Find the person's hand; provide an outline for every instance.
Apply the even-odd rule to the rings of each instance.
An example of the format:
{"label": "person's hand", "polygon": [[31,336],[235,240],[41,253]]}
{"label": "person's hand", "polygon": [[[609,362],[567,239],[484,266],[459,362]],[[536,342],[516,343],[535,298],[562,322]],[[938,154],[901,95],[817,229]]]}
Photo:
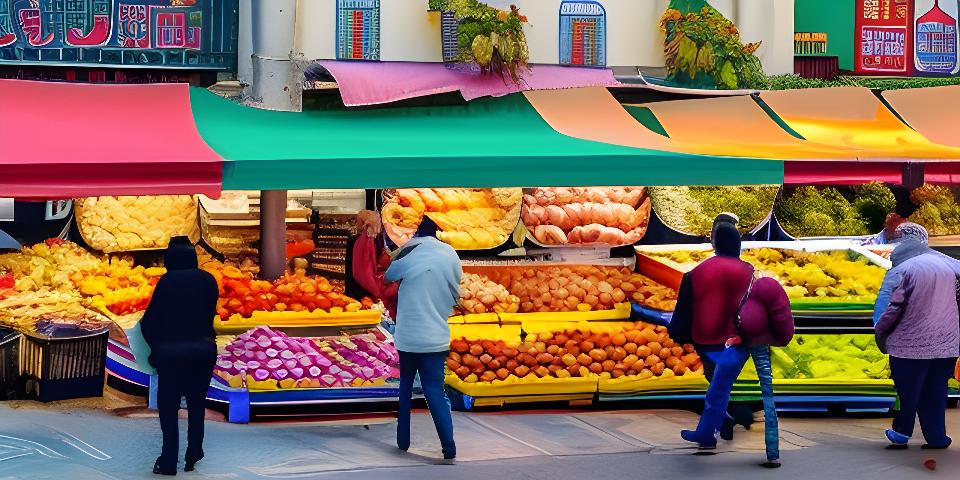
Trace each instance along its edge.
{"label": "person's hand", "polygon": [[730,338],[725,342],[725,348],[729,348],[736,345],[740,345],[742,342],[742,340],[740,336],[734,336]]}

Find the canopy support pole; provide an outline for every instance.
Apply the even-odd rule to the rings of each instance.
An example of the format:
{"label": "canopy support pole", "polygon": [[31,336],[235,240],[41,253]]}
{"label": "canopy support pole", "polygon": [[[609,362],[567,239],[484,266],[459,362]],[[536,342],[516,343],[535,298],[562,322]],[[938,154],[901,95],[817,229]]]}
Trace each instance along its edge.
{"label": "canopy support pole", "polygon": [[260,217],[260,278],[267,280],[275,280],[284,274],[286,269],[285,230],[286,226],[285,222],[287,201],[287,190],[265,190],[261,192]]}
{"label": "canopy support pole", "polygon": [[923,163],[906,163],[903,167],[903,176],[902,183],[905,188],[911,191],[914,189],[918,188],[924,184],[925,170]]}

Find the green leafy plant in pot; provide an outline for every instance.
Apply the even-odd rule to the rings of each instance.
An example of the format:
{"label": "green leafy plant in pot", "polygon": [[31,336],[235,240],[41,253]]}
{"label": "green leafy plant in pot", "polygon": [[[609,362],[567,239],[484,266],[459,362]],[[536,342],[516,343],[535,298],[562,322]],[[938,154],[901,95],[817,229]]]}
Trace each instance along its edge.
{"label": "green leafy plant in pot", "polygon": [[475,63],[484,74],[495,74],[505,80],[509,77],[514,83],[519,83],[523,72],[527,67],[529,52],[523,26],[528,19],[512,4],[509,11],[500,10],[476,0],[429,0],[429,10],[452,13],[458,24],[456,30],[458,52],[454,60]]}

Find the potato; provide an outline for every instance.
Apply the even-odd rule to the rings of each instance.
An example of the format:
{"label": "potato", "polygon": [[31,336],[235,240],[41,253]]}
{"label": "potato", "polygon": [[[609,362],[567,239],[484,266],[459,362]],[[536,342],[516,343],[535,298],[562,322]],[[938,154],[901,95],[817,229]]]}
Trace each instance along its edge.
{"label": "potato", "polygon": [[588,355],[584,353],[581,353],[577,358],[578,363],[581,365],[585,366],[589,365],[593,363],[593,359]]}

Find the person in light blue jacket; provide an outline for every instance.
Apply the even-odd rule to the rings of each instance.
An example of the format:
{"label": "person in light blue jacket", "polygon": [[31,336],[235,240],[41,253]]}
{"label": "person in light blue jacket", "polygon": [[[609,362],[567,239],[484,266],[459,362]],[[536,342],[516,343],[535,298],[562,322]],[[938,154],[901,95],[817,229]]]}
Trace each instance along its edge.
{"label": "person in light blue jacket", "polygon": [[444,373],[446,358],[449,352],[450,334],[448,319],[459,297],[462,272],[461,262],[453,248],[435,238],[436,226],[426,217],[414,237],[399,250],[385,274],[386,281],[399,282],[399,289],[394,338],[400,357],[400,382],[397,445],[404,452],[410,447],[410,413],[414,378],[419,374],[423,392],[440,438],[444,459],[453,460],[456,456],[450,403],[444,392]]}
{"label": "person in light blue jacket", "polygon": [[[892,292],[902,281],[904,270],[903,263],[911,257],[894,254],[891,258],[892,268],[886,272],[877,296],[873,314],[873,324],[877,324],[889,305]],[[906,222],[899,225],[890,237],[890,243],[898,244],[908,240],[915,240],[924,245],[928,245],[929,235],[925,228],[915,223]],[[954,259],[940,252],[932,251],[937,255],[950,260],[949,265],[958,265]]]}

